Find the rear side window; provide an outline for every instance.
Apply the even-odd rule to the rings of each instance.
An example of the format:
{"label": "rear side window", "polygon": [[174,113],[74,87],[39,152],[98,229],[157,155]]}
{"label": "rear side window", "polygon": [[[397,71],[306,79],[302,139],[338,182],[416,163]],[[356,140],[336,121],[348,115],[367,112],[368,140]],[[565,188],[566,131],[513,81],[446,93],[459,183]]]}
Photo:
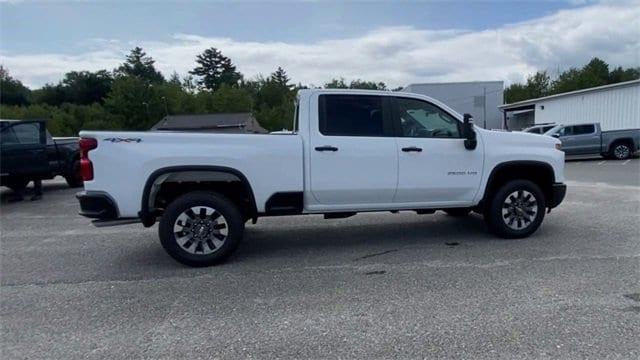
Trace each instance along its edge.
{"label": "rear side window", "polygon": [[573,126],[573,135],[578,135],[591,134],[595,132],[595,126],[593,125],[575,125],[577,126]]}
{"label": "rear side window", "polygon": [[323,135],[336,136],[384,136],[385,131],[383,111],[383,96],[353,95],[337,95],[320,95],[319,100],[319,119],[320,131]]}
{"label": "rear side window", "polygon": [[19,124],[6,128],[2,131],[1,140],[3,144],[40,144],[40,126],[36,123],[26,123],[24,124]]}

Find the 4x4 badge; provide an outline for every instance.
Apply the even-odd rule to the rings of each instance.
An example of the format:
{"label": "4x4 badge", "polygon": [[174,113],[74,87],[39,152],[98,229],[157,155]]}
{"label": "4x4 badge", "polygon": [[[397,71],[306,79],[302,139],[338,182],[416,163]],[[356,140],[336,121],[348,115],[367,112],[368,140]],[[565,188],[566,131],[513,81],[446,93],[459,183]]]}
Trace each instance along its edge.
{"label": "4x4 badge", "polygon": [[119,143],[121,142],[130,143],[132,142],[139,143],[143,140],[139,138],[107,138],[103,140],[106,141],[108,141],[114,143]]}

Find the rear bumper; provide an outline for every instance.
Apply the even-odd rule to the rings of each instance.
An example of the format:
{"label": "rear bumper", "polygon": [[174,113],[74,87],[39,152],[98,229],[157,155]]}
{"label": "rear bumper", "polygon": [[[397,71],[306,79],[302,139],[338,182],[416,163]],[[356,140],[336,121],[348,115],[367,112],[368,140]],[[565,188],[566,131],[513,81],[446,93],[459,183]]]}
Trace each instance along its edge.
{"label": "rear bumper", "polygon": [[76,197],[80,204],[80,215],[90,218],[101,219],[118,219],[118,209],[114,200],[107,194],[103,192],[83,191],[76,194]]}
{"label": "rear bumper", "polygon": [[554,183],[552,186],[551,198],[548,200],[547,207],[550,208],[554,208],[558,206],[563,200],[566,194],[566,184],[562,183]]}

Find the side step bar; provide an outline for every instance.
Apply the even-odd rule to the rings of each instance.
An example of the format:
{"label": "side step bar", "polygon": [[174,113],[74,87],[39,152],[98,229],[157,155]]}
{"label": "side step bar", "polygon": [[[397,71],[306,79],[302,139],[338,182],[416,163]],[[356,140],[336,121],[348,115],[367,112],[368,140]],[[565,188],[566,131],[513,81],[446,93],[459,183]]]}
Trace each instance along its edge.
{"label": "side step bar", "polygon": [[106,227],[132,224],[141,222],[141,219],[137,218],[125,218],[121,219],[117,219],[113,220],[109,219],[100,219],[94,220],[91,222],[94,226],[99,227]]}

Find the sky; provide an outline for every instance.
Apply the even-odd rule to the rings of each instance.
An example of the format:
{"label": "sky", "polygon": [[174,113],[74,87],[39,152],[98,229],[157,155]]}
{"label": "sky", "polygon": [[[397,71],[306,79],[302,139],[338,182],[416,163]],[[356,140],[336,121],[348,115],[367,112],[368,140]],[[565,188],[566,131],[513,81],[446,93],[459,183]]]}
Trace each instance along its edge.
{"label": "sky", "polygon": [[216,47],[232,60],[247,78],[272,73],[279,65],[285,69],[294,82],[320,86],[336,77],[382,81],[393,87],[419,82],[502,80],[508,83],[522,81],[537,70],[548,70],[552,75],[573,66],[580,66],[597,56],[615,66],[640,66],[640,0],[494,1],[395,1],[353,2],[321,0],[296,2],[286,1],[60,1],[0,0],[0,62],[13,76],[32,88],[59,81],[67,71],[115,69],[132,47],[140,46],[156,60],[156,66],[167,76],[176,71],[182,76],[195,66],[194,57],[209,47]]}

